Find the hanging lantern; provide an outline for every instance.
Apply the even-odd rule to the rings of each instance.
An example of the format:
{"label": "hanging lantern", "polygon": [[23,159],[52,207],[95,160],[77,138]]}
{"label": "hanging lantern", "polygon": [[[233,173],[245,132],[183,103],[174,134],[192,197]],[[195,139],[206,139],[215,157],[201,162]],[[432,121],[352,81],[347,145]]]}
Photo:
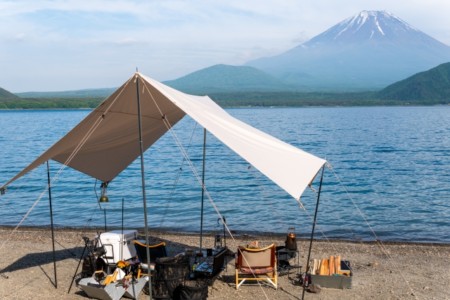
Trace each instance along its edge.
{"label": "hanging lantern", "polygon": [[295,228],[294,227],[290,227],[286,238],[285,245],[286,249],[295,251],[296,249],[297,251],[297,244],[296,239]]}
{"label": "hanging lantern", "polygon": [[109,202],[109,199],[107,195],[106,194],[106,189],[108,184],[107,182],[103,182],[101,185],[101,195],[99,199],[100,204],[101,203],[105,203]]}
{"label": "hanging lantern", "polygon": [[100,199],[99,197],[99,202],[101,203],[105,203],[109,202],[109,200],[108,196],[104,195],[101,195]]}

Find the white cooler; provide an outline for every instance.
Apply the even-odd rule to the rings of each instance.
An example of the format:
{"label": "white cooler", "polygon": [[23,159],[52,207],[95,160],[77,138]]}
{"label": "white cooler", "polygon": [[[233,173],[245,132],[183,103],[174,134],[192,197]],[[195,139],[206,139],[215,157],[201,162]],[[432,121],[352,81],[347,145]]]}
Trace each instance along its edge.
{"label": "white cooler", "polygon": [[136,252],[134,244],[131,242],[137,238],[137,230],[114,230],[100,234],[98,241],[98,246],[103,246],[106,252],[102,257],[107,264],[115,264],[122,259],[123,261],[128,260],[136,256]]}

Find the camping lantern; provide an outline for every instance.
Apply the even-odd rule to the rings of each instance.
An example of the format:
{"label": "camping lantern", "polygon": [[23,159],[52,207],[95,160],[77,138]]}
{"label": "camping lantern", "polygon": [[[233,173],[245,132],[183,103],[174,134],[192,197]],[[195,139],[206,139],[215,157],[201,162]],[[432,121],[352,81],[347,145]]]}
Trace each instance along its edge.
{"label": "camping lantern", "polygon": [[101,203],[105,203],[109,202],[109,200],[107,196],[106,195],[102,195],[99,199],[100,204]]}
{"label": "camping lantern", "polygon": [[288,229],[288,233],[286,238],[285,245],[286,249],[295,251],[296,249],[297,251],[297,245],[296,240],[295,229],[294,227],[291,227]]}
{"label": "camping lantern", "polygon": [[101,195],[99,199],[100,204],[101,203],[105,203],[109,202],[109,199],[107,195],[106,194],[106,189],[108,184],[107,182],[103,182],[101,185]]}

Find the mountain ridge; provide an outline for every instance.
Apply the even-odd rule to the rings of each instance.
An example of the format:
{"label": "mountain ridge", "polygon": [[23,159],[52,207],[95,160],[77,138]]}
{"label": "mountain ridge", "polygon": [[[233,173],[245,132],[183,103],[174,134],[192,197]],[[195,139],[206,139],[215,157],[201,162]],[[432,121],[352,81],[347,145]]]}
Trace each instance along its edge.
{"label": "mountain ridge", "polygon": [[450,60],[450,47],[421,32],[392,14],[382,11],[363,11],[358,14],[342,21],[302,44],[275,56],[262,58],[250,61],[245,64],[261,70],[280,79],[288,84],[293,85],[302,90],[354,91],[363,90],[377,90],[397,81]]}
{"label": "mountain ridge", "polygon": [[163,82],[163,83],[187,93],[193,93],[202,94],[222,92],[232,92],[237,90],[241,92],[265,91],[269,92],[280,91],[288,91],[293,88],[280,80],[258,69],[248,66],[234,66],[222,64],[218,64],[186,75],[177,79]]}
{"label": "mountain ridge", "polygon": [[18,96],[0,87],[0,99],[15,99],[19,98]]}
{"label": "mountain ridge", "polygon": [[439,65],[429,70],[422,72],[416,74],[403,80],[397,82],[385,88],[377,93],[377,97],[384,100],[420,101],[427,100],[441,100],[443,105],[450,103],[450,62]]}

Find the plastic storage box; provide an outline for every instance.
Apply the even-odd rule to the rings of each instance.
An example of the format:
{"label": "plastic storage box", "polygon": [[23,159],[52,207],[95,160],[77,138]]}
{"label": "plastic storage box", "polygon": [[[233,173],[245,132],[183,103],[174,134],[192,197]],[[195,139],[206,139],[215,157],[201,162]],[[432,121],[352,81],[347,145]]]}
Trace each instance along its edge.
{"label": "plastic storage box", "polygon": [[137,230],[114,230],[100,234],[98,241],[98,247],[103,246],[106,252],[102,257],[107,264],[115,264],[122,259],[123,261],[128,260],[136,256],[136,252],[134,244],[131,242],[137,238]]}

